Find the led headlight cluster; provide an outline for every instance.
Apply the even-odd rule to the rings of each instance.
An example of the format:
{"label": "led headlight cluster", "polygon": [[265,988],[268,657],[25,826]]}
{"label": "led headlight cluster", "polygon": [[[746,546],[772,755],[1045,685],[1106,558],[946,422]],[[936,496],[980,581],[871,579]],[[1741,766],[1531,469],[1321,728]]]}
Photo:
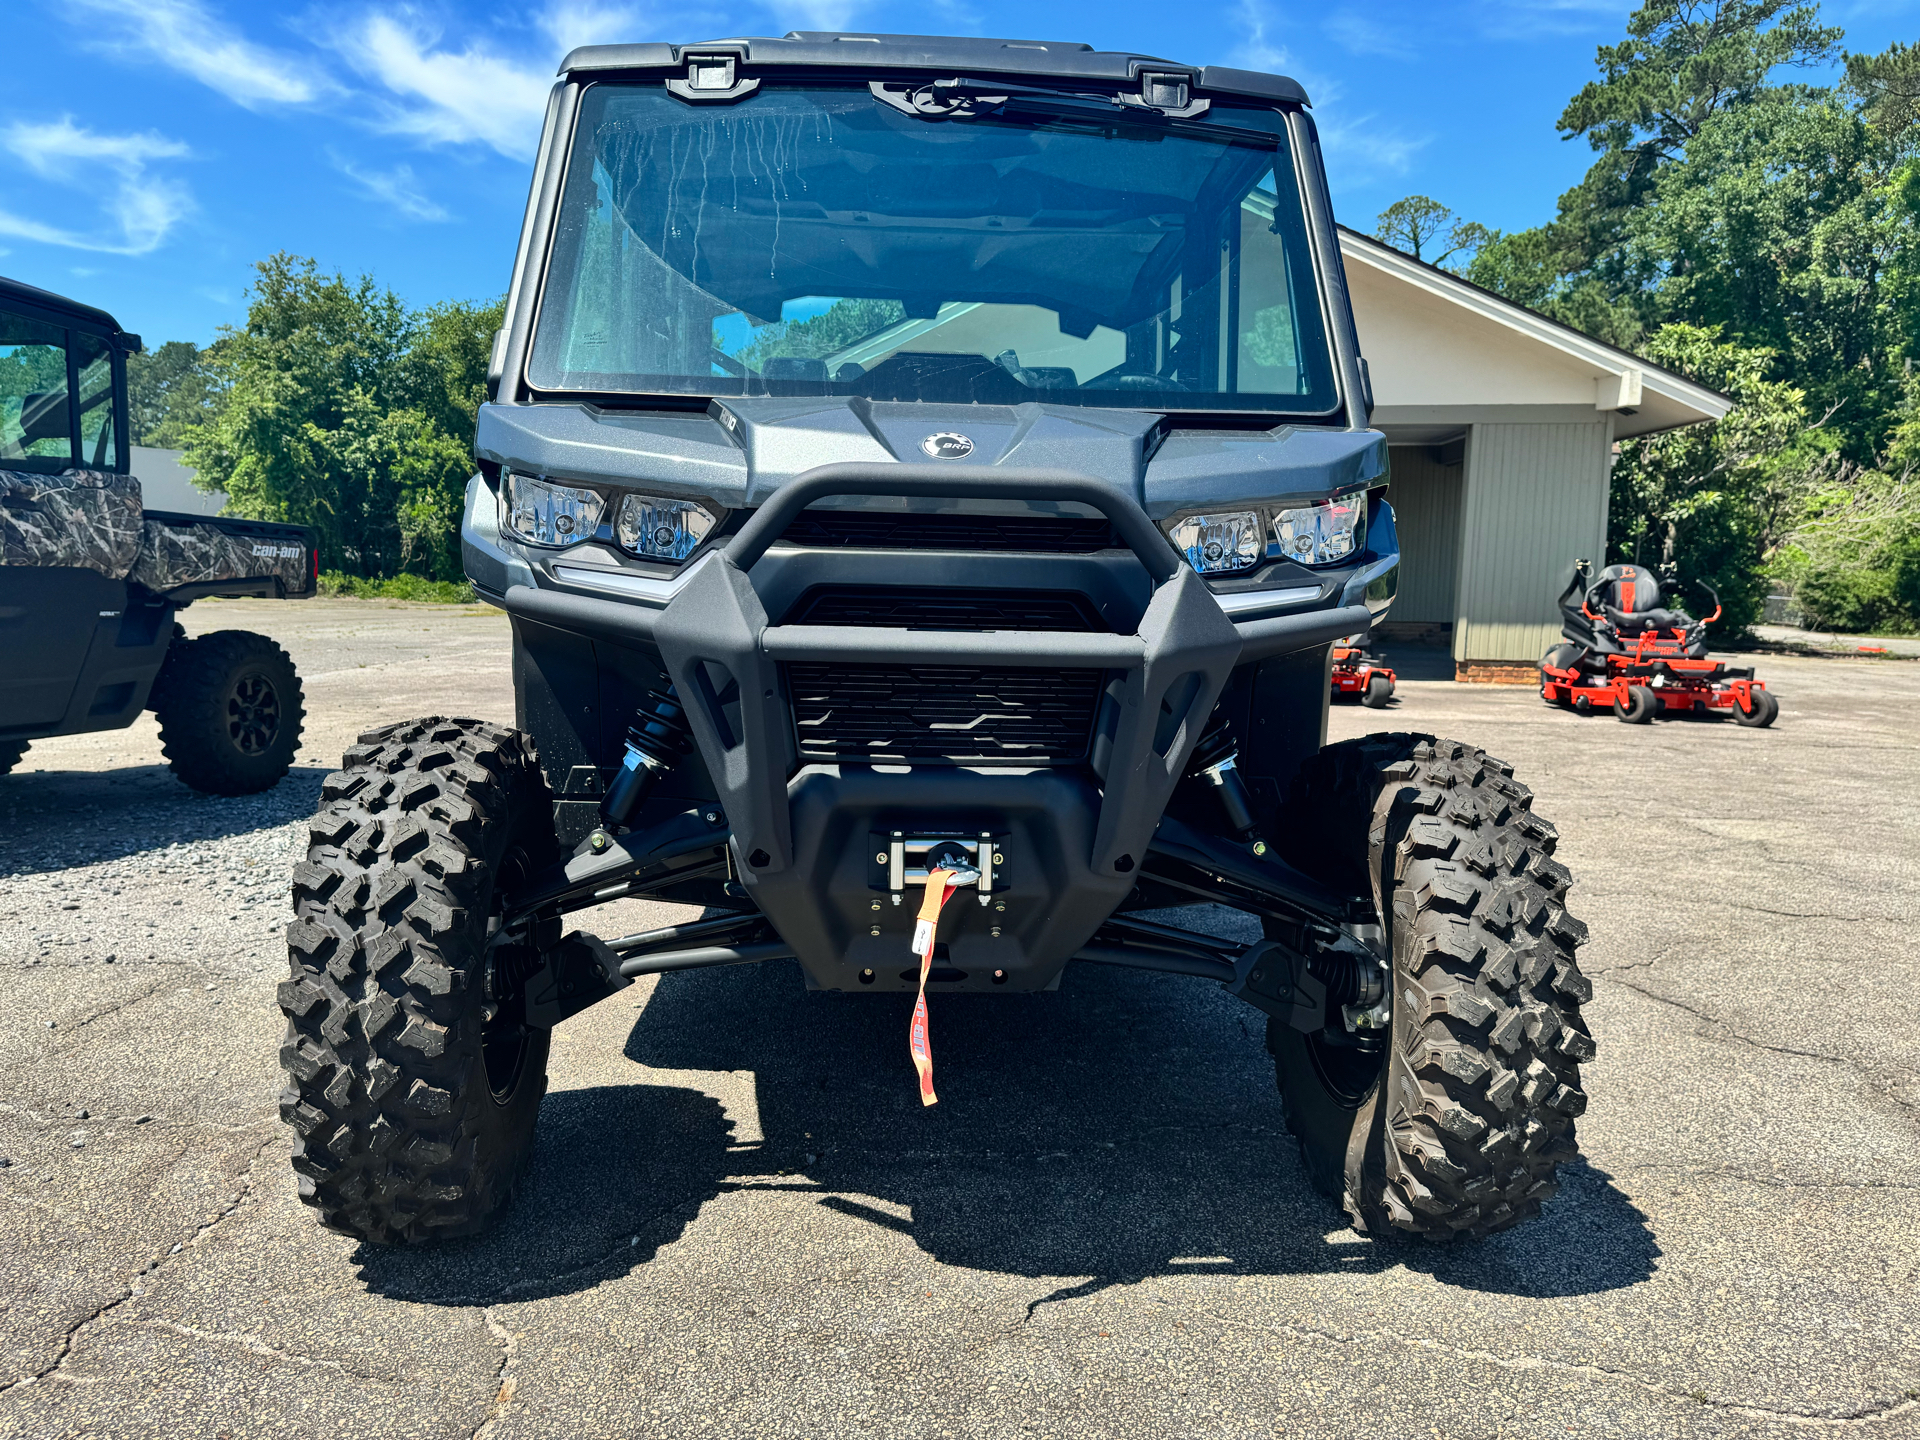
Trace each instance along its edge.
{"label": "led headlight cluster", "polygon": [[622,499],[615,527],[616,538],[623,548],[638,555],[674,561],[683,560],[695,550],[716,524],[716,517],[703,507],[690,501],[628,494]]}
{"label": "led headlight cluster", "polygon": [[1199,514],[1180,519],[1170,529],[1170,538],[1197,572],[1203,574],[1229,573],[1250,568],[1264,560],[1265,548],[1259,516],[1254,511]]}
{"label": "led headlight cluster", "polygon": [[685,560],[717,525],[717,517],[701,504],[673,498],[628,494],[612,499],[591,488],[569,486],[509,472],[503,479],[503,524],[515,537],[535,545],[561,547],[594,539],[604,517],[611,512],[613,537],[622,548],[638,556],[671,561]]}
{"label": "led headlight cluster", "polygon": [[1274,518],[1274,536],[1282,556],[1308,566],[1332,564],[1347,558],[1359,548],[1365,533],[1366,498],[1363,493],[1335,499],[1317,506],[1280,510]]}
{"label": "led headlight cluster", "polygon": [[1228,574],[1251,569],[1268,559],[1287,559],[1309,567],[1340,563],[1359,551],[1366,533],[1366,495],[1358,492],[1306,507],[1196,513],[1164,523],[1170,539],[1200,575]]}
{"label": "led headlight cluster", "polygon": [[594,537],[605,503],[602,496],[592,489],[560,485],[516,474],[505,476],[504,524],[517,538],[543,546],[571,545]]}

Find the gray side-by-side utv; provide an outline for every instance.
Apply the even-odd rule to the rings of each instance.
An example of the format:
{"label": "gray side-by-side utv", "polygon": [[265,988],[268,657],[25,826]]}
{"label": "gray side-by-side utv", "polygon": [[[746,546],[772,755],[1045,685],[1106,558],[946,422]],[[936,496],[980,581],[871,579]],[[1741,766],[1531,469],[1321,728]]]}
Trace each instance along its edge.
{"label": "gray side-by-side utv", "polygon": [[[467,575],[513,622],[517,725],[435,717],[369,731],[328,781],[295,882],[283,1056],[300,1191],[329,1227],[371,1242],[415,1242],[478,1231],[504,1206],[530,1153],[554,1025],[645,975],[750,962],[796,963],[812,989],[869,993],[1036,992],[1080,961],[1209,978],[1264,1012],[1286,1114],[1312,1177],[1370,1234],[1485,1235],[1533,1214],[1574,1152],[1588,995],[1553,832],[1507,766],[1465,743],[1397,733],[1326,745],[1330,648],[1387,613],[1399,550],[1313,122],[1292,80],[1060,44],[801,33],[782,38],[584,48],[568,57],[549,107],[462,522]],[[568,916],[620,896],[700,904],[702,920],[610,942],[566,928]],[[1240,945],[1151,916],[1201,899],[1258,917],[1265,939]]]}

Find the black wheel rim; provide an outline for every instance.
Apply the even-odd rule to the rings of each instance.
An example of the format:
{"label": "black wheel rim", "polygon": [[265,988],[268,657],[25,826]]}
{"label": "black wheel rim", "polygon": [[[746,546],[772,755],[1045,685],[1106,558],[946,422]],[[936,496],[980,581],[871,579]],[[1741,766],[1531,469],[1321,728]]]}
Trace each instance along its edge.
{"label": "black wheel rim", "polygon": [[[481,1034],[481,1055],[492,1097],[497,1105],[506,1105],[515,1097],[524,1071],[530,1043],[529,1029],[525,1023],[525,996],[517,987],[512,995],[491,995],[492,1014],[484,1021]],[[497,872],[492,893],[497,898],[510,893],[526,876],[530,863],[523,847],[515,846],[503,857]],[[491,958],[487,966],[487,991],[492,994],[499,988]]]}
{"label": "black wheel rim", "polygon": [[1358,1109],[1374,1093],[1384,1072],[1387,1053],[1385,1048],[1364,1051],[1357,1043],[1339,1044],[1329,1041],[1324,1032],[1307,1036],[1307,1048],[1312,1065],[1326,1094],[1345,1109]]}
{"label": "black wheel rim", "polygon": [[510,1100],[517,1090],[524,1067],[529,1043],[527,1028],[514,1007],[502,1007],[483,1027],[481,1047],[490,1092],[498,1105]]}
{"label": "black wheel rim", "polygon": [[278,694],[270,679],[259,672],[249,672],[236,679],[227,699],[226,714],[228,734],[236,749],[248,756],[262,756],[272,748],[281,728],[281,712]]}

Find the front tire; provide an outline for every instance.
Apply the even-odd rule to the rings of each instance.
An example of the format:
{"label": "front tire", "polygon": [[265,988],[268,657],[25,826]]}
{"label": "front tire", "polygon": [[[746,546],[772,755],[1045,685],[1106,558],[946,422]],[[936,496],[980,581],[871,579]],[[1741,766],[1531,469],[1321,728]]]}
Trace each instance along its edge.
{"label": "front tire", "polygon": [[291,658],[272,639],[247,631],[218,631],[190,640],[176,639],[169,648],[148,702],[160,725],[162,749],[177,779],[201,793],[225,796],[253,794],[271,788],[288,772],[298,747],[304,716],[304,695]]}
{"label": "front tire", "polygon": [[1394,693],[1394,683],[1384,675],[1376,674],[1370,676],[1362,696],[1362,702],[1366,707],[1378,709],[1386,707]]}
{"label": "front tire", "polygon": [[1751,709],[1742,709],[1738,704],[1734,707],[1738,724],[1745,727],[1762,728],[1772,725],[1779,712],[1779,701],[1765,689],[1753,689],[1749,693],[1754,703]]}
{"label": "front tire", "polygon": [[1330,1004],[1327,1027],[1311,1035],[1272,1019],[1267,1032],[1287,1119],[1312,1182],[1342,1201],[1355,1228],[1375,1235],[1411,1231],[1437,1240],[1490,1234],[1530,1217],[1556,1189],[1556,1169],[1576,1155],[1574,1120],[1586,1107],[1577,1067],[1595,1051],[1579,1009],[1593,992],[1573,957],[1587,930],[1562,904],[1572,878],[1553,857],[1556,831],[1531,811],[1531,792],[1512,779],[1511,768],[1469,745],[1398,733],[1342,742],[1311,756],[1293,782],[1279,829],[1290,862],[1347,894],[1374,896],[1391,962],[1388,1042],[1369,1058]]}
{"label": "front tire", "polygon": [[29,748],[29,741],[0,741],[0,776],[6,775],[18,764]]}
{"label": "front tire", "polygon": [[555,857],[551,799],[528,742],[517,731],[480,721],[431,718],[369,731],[324,784],[321,810],[311,824],[308,858],[294,872],[295,921],[288,930],[291,976],[278,991],[288,1026],[280,1058],[288,1076],[280,1112],[296,1133],[293,1161],[302,1198],[329,1228],[371,1243],[413,1243],[479,1232],[508,1201],[530,1153],[545,1082],[550,1032],[526,1027],[519,1006],[489,1001],[487,940],[505,890]]}
{"label": "front tire", "polygon": [[1628,724],[1649,724],[1660,707],[1660,699],[1650,687],[1636,685],[1628,688],[1625,705],[1618,697],[1614,704],[1614,712],[1618,720]]}

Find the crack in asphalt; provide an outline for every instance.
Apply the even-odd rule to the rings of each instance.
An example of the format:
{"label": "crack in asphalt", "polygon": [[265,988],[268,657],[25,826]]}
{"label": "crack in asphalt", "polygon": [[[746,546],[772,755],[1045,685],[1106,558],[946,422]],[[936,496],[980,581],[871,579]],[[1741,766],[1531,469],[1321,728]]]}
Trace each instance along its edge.
{"label": "crack in asphalt", "polygon": [[144,990],[86,1016],[68,1028],[69,1033],[83,1029],[97,1021],[104,1019],[152,997],[168,984],[168,980],[158,980]]}
{"label": "crack in asphalt", "polygon": [[1678,1171],[1689,1177],[1701,1176],[1724,1177],[1766,1187],[1795,1190],[1849,1189],[1914,1191],[1921,1190],[1918,1183],[1883,1179],[1846,1180],[1809,1180],[1777,1175],[1766,1175],[1733,1167],[1694,1167],[1679,1163],[1636,1163],[1612,1165],[1613,1174],[1640,1171]]}
{"label": "crack in asphalt", "polygon": [[1752,1048],[1774,1053],[1822,1061],[1848,1069],[1901,1109],[1911,1112],[1917,1110],[1915,1105],[1896,1093],[1884,1082],[1849,1059],[1825,1053],[1771,1044],[1757,1040],[1735,1028],[1733,1024],[1719,1017],[1619,976],[1608,978],[1645,997],[1680,1010],[1720,1029],[1724,1034],[1723,1039],[1729,1039]]}
{"label": "crack in asphalt", "polygon": [[1841,915],[1825,912],[1803,912],[1782,910],[1723,899],[1717,902],[1727,908],[1786,918],[1803,919],[1823,919],[1850,923],[1859,922],[1879,922],[1891,924],[1906,924],[1905,919],[1875,915]]}
{"label": "crack in asphalt", "polygon": [[263,1338],[252,1333],[214,1331],[166,1320],[143,1320],[134,1324],[144,1329],[159,1331],[198,1341],[234,1345],[253,1355],[295,1365],[331,1370],[350,1377],[371,1382],[397,1384],[403,1379],[398,1371],[383,1374],[354,1367],[336,1360],[309,1356],[272,1345]]}
{"label": "crack in asphalt", "polygon": [[623,1227],[631,1238],[598,1256],[573,1267],[512,1282],[492,1294],[440,1294],[424,1291],[410,1293],[394,1287],[383,1287],[381,1294],[395,1301],[448,1307],[463,1306],[481,1309],[490,1327],[494,1324],[484,1314],[493,1306],[512,1303],[516,1294],[566,1282],[613,1268],[618,1257],[630,1254],[637,1248],[637,1235],[662,1219],[690,1209],[698,1211],[701,1201],[695,1198],[661,1210]]}
{"label": "crack in asphalt", "polygon": [[1268,1334],[1281,1333],[1299,1339],[1328,1341],[1341,1345],[1374,1342],[1439,1353],[1462,1360],[1476,1361],[1515,1371],[1549,1371],[1628,1384],[1648,1393],[1678,1402],[1683,1401],[1724,1412],[1775,1421],[1790,1421],[1835,1426],[1864,1425],[1918,1409],[1914,1398],[1861,1407],[1841,1414],[1824,1414],[1706,1398],[1704,1393],[1684,1391],[1628,1370],[1581,1362],[1570,1362],[1532,1355],[1515,1356],[1449,1343],[1430,1337],[1406,1336],[1384,1331],[1345,1332],[1277,1323],[1259,1323],[1197,1307],[1197,1313],[1224,1325]]}
{"label": "crack in asphalt", "polygon": [[517,1379],[510,1373],[517,1355],[517,1340],[514,1334],[494,1319],[491,1307],[482,1307],[479,1312],[487,1330],[502,1348],[502,1357],[495,1374],[498,1385],[495,1397],[481,1423],[470,1435],[470,1441],[485,1441],[493,1436],[497,1425],[505,1416],[517,1388]]}
{"label": "crack in asphalt", "polygon": [[[201,1223],[184,1239],[165,1252],[149,1260],[124,1283],[120,1292],[65,1329],[53,1361],[39,1371],[0,1383],[0,1397],[19,1387],[36,1384],[46,1379],[65,1379],[59,1374],[72,1355],[78,1334],[145,1291],[139,1284],[143,1278],[156,1272],[176,1255],[182,1254],[236,1212],[253,1191],[253,1172],[265,1150],[277,1139],[277,1135],[268,1137],[261,1142],[239,1174],[240,1189],[209,1219]],[[185,1155],[187,1147],[183,1147],[176,1157],[176,1162]]]}

